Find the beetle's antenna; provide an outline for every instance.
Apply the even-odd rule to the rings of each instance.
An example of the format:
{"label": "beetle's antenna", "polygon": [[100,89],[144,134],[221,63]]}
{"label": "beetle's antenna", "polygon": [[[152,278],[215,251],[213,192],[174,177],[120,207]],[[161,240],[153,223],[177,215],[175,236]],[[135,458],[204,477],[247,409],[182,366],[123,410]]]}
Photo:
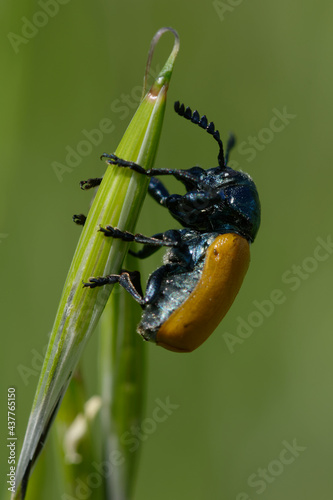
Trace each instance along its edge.
{"label": "beetle's antenna", "polygon": [[234,134],[230,132],[229,137],[227,144],[225,156],[225,165],[227,166],[228,164],[230,151],[233,149],[236,143],[236,138]]}
{"label": "beetle's antenna", "polygon": [[[190,107],[186,107],[177,100],[174,105],[174,108],[177,114],[189,120],[193,123],[198,125],[212,135],[214,139],[218,142],[219,146],[218,162],[220,167],[223,169],[225,168],[226,164],[224,155],[223,144],[218,130],[215,130],[215,126],[213,122],[208,122],[206,115],[200,117],[199,112],[195,110],[192,115],[192,111]],[[231,147],[229,147],[230,152]]]}

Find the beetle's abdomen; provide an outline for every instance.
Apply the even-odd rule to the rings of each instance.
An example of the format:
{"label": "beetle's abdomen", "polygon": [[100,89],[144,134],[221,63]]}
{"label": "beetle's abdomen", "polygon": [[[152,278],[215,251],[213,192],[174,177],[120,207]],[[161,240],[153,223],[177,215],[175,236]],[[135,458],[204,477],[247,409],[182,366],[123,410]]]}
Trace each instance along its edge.
{"label": "beetle's abdomen", "polygon": [[161,326],[156,335],[156,344],[169,350],[177,352],[190,352],[197,348],[206,340],[219,324],[231,306],[240,288],[249,265],[250,257],[249,244],[246,239],[233,233],[218,236],[208,248],[201,276],[193,290],[182,304],[170,316]]}
{"label": "beetle's abdomen", "polygon": [[200,280],[204,264],[204,259],[198,263],[192,271],[185,268],[183,272],[172,274],[163,279],[157,300],[153,303],[146,306],[143,311],[141,321],[138,327],[138,332],[146,340],[156,342],[156,337],[157,333],[161,327],[168,319],[174,311],[178,310],[189,297]]}

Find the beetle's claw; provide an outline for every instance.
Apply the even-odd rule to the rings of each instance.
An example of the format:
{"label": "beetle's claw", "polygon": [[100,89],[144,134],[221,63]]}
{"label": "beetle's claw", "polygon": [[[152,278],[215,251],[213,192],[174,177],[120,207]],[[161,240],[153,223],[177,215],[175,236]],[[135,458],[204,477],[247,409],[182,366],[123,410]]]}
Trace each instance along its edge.
{"label": "beetle's claw", "polygon": [[84,214],[80,214],[76,215],[75,213],[72,218],[74,223],[78,225],[84,225],[86,221],[86,216]]}

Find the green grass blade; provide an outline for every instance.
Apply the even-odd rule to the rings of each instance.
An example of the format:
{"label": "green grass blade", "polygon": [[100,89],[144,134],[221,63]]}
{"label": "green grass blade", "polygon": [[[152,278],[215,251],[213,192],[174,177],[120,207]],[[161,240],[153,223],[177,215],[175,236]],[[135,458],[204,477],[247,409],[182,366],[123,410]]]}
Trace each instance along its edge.
{"label": "green grass blade", "polygon": [[[82,281],[86,281],[92,276],[101,276],[119,272],[127,247],[126,243],[106,237],[98,230],[100,226],[112,225],[128,231],[133,231],[146,191],[148,180],[143,176],[125,169],[112,166],[108,166],[89,213],[73,258],[63,291],[41,373],[18,465],[16,477],[16,491],[11,498],[20,499],[24,498],[30,472],[39,454],[53,419],[56,414],[73,372],[85,345],[94,330],[111,292],[111,286],[92,289],[82,288]],[[134,161],[146,168],[152,167],[157,149],[165,108],[167,90],[179,44],[177,39],[173,50],[164,67],[141,103],[116,151],[118,157]]]}

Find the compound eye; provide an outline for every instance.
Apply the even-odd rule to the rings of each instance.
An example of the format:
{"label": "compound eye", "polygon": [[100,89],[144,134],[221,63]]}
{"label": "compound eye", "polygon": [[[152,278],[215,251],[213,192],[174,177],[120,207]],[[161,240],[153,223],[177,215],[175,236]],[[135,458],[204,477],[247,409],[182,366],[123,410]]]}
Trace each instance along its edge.
{"label": "compound eye", "polygon": [[189,172],[193,175],[197,176],[198,178],[204,174],[204,175],[206,174],[206,170],[198,166],[191,167],[193,168],[188,169],[188,173]]}

